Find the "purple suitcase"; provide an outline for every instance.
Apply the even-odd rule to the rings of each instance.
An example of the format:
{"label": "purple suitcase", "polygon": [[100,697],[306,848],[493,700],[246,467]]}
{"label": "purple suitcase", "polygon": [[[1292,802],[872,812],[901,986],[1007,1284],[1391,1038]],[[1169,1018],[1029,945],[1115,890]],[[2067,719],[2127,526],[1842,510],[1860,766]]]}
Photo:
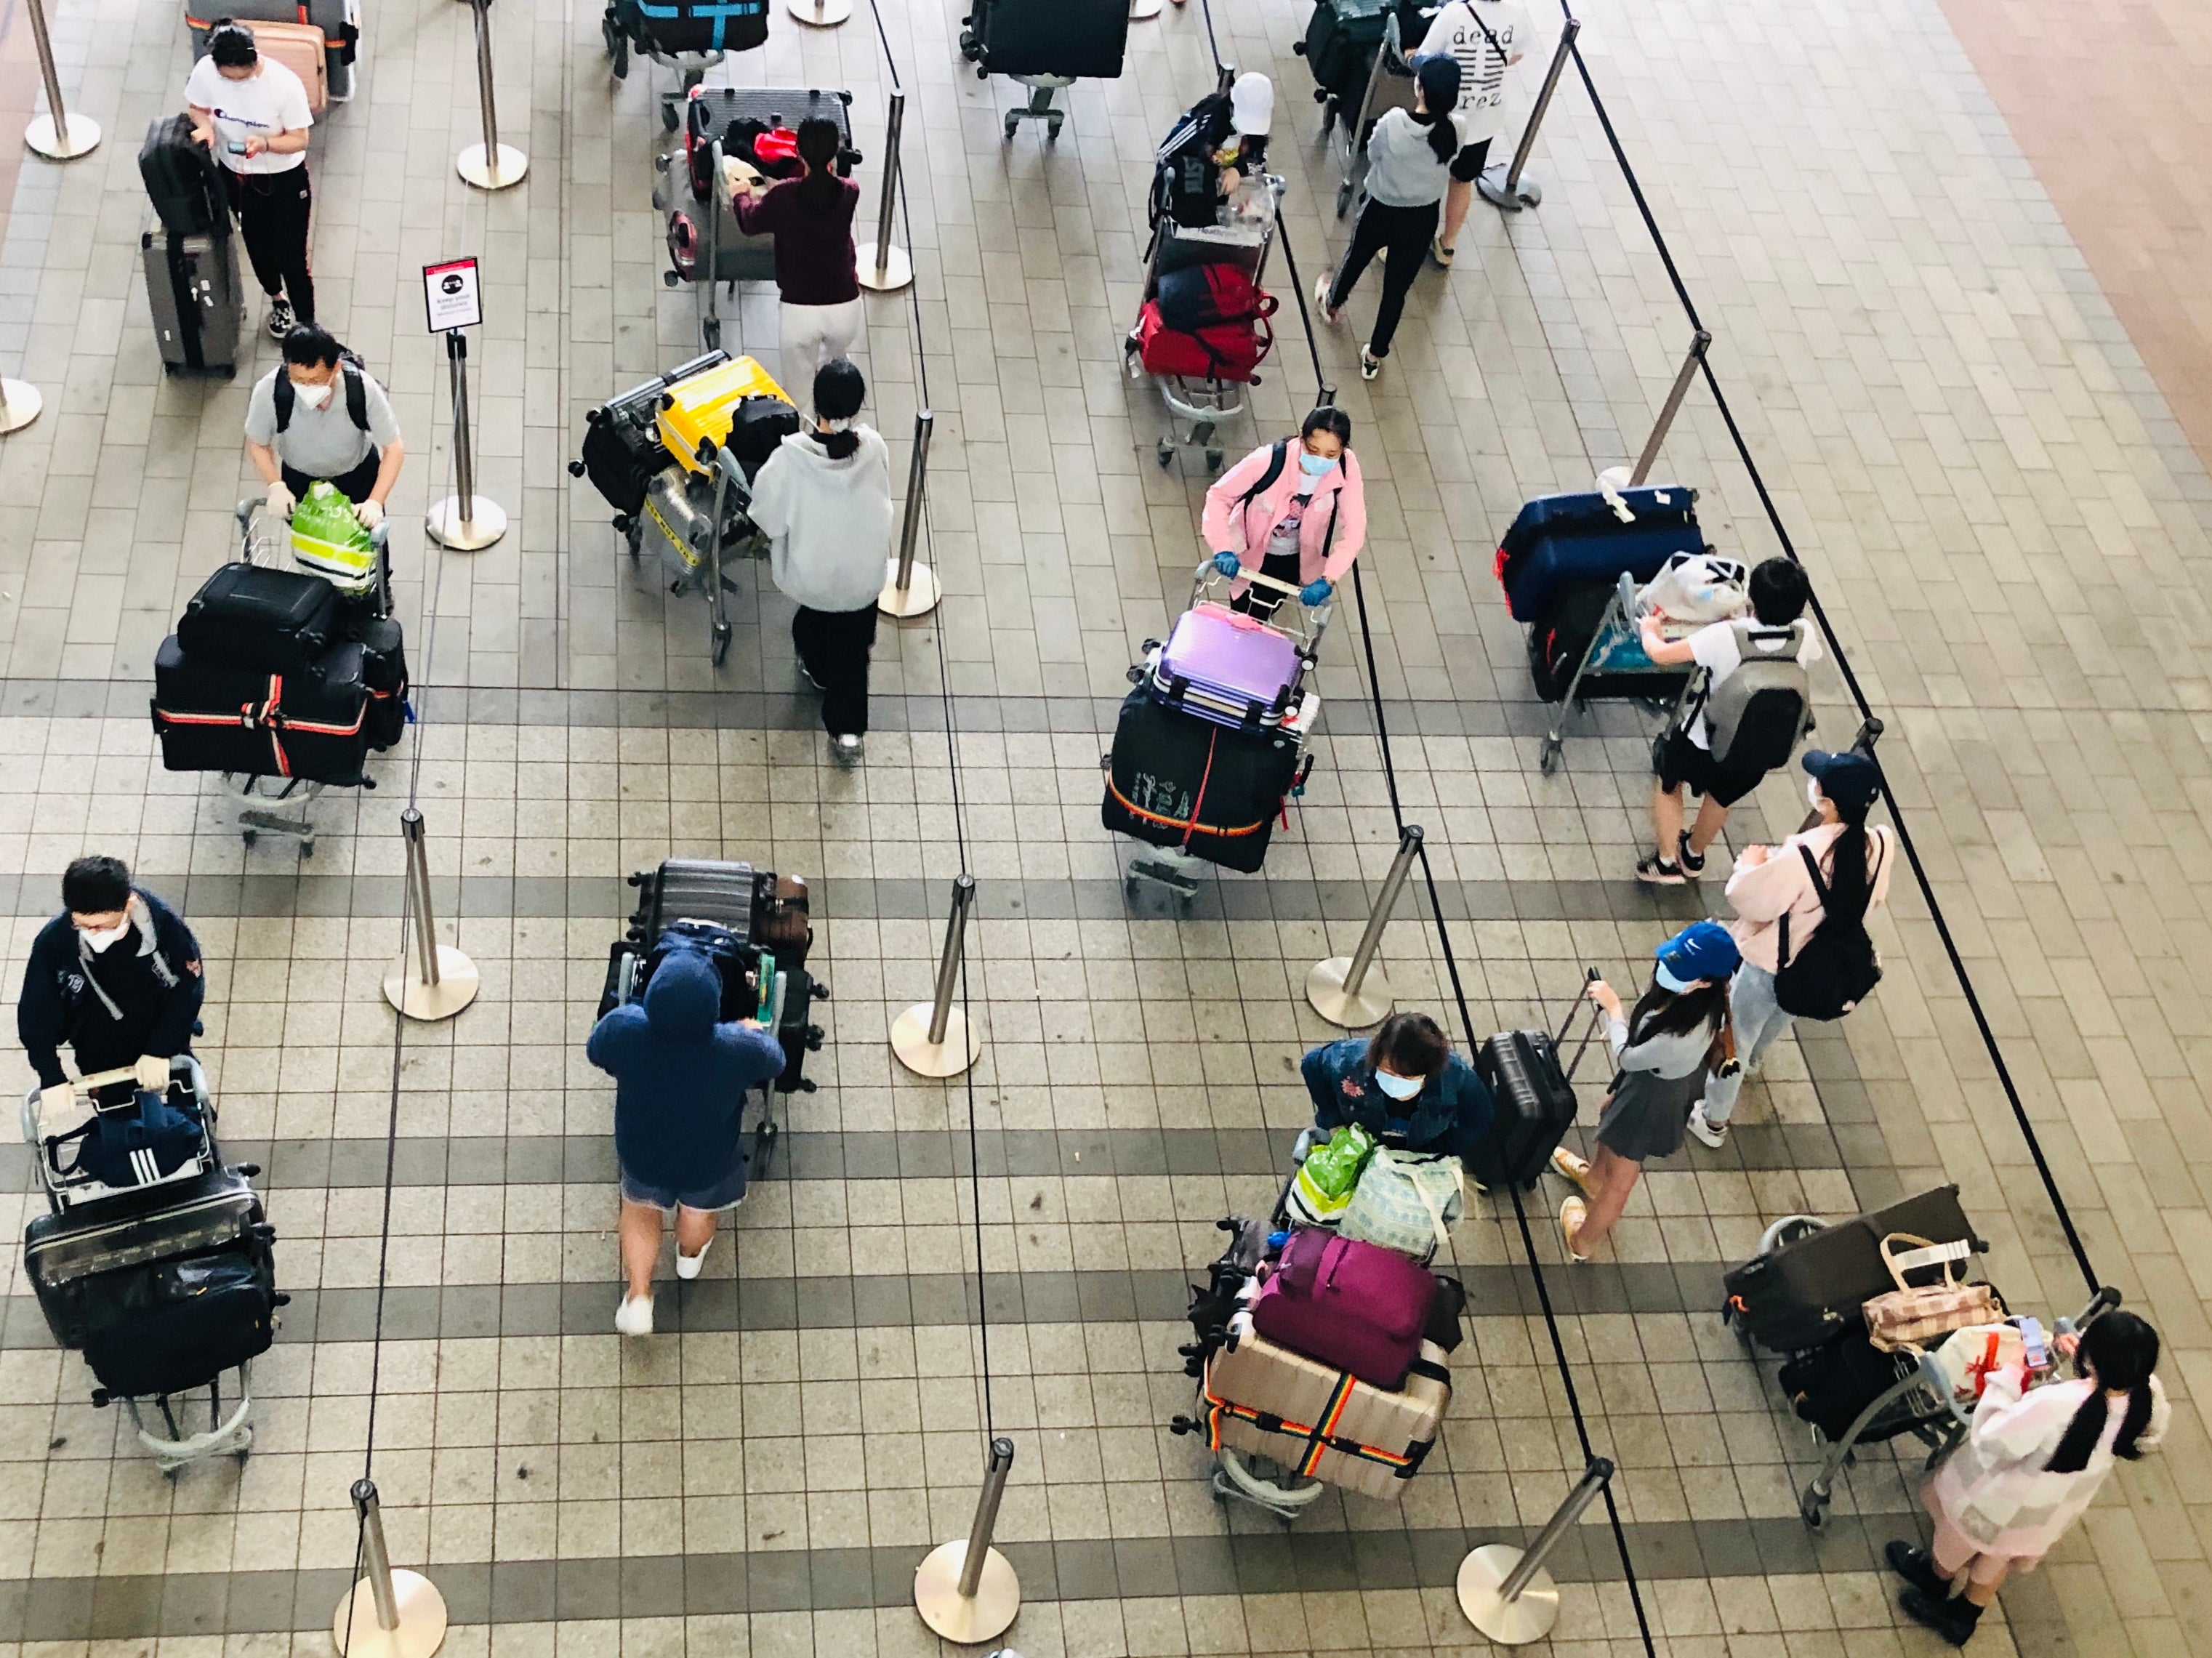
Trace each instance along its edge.
{"label": "purple suitcase", "polygon": [[1179,617],[1159,653],[1152,683],[1157,699],[1218,724],[1231,726],[1275,726],[1295,710],[1301,665],[1297,644],[1285,635],[1212,603],[1200,603]]}
{"label": "purple suitcase", "polygon": [[1389,1391],[1399,1391],[1419,1353],[1437,1281],[1426,1267],[1405,1254],[1322,1229],[1295,1229],[1275,1267],[1250,1305],[1253,1327],[1265,1339]]}

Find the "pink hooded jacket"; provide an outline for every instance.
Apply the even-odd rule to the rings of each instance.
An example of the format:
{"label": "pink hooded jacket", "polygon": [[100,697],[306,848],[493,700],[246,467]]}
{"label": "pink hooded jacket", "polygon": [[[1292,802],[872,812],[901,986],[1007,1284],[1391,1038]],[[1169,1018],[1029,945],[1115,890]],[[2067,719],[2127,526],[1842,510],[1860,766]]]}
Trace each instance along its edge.
{"label": "pink hooded jacket", "polygon": [[[1285,440],[1283,471],[1274,483],[1248,502],[1243,499],[1265,474],[1275,446],[1263,444],[1228,471],[1208,489],[1202,516],[1202,536],[1207,551],[1236,551],[1245,571],[1256,570],[1261,565],[1273,526],[1284,515],[1302,480],[1298,459],[1300,440]],[[1319,577],[1335,584],[1349,570],[1364,544],[1365,531],[1364,488],[1356,455],[1346,446],[1335,466],[1318,482],[1300,526],[1300,584],[1309,584]]]}

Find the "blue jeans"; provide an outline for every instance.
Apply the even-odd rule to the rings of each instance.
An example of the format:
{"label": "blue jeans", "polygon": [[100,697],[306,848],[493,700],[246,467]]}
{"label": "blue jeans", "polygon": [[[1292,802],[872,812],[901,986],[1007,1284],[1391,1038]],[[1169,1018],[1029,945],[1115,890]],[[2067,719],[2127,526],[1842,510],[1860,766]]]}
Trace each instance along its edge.
{"label": "blue jeans", "polygon": [[[1730,1010],[1737,1055],[1746,1068],[1754,1064],[1794,1024],[1794,1017],[1780,1009],[1775,999],[1775,975],[1746,962],[1739,969],[1731,985]],[[1741,1071],[1734,1077],[1709,1078],[1704,1095],[1704,1119],[1716,1127],[1728,1123],[1735,1108],[1743,1079]]]}

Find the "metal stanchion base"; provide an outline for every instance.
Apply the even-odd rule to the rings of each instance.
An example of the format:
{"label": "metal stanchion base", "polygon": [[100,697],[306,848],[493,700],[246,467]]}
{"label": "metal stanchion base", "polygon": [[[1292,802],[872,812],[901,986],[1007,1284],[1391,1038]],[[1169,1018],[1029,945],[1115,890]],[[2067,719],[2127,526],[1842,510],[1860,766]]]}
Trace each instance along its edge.
{"label": "metal stanchion base", "polygon": [[479,972],[471,959],[458,949],[441,944],[436,948],[440,982],[433,987],[420,981],[418,957],[410,950],[386,975],[382,987],[386,1000],[404,1017],[423,1022],[437,1022],[453,1017],[473,1002],[480,988]]}
{"label": "metal stanchion base", "polygon": [[1464,1558],[1456,1580],[1458,1600],[1469,1622],[1492,1642],[1508,1646],[1524,1644],[1540,1639],[1554,1627],[1559,1613],[1559,1592],[1548,1570],[1539,1567],[1519,1596],[1509,1603],[1503,1599],[1499,1589],[1523,1558],[1523,1550],[1507,1545],[1493,1544],[1475,1548]]}
{"label": "metal stanchion base", "polygon": [[84,114],[72,113],[68,121],[65,138],[58,132],[52,115],[37,115],[25,129],[24,142],[32,151],[48,159],[60,161],[76,158],[90,152],[100,143],[102,134],[99,125]]}
{"label": "metal stanchion base", "polygon": [[1131,21],[1148,21],[1159,15],[1163,9],[1163,0],[1132,0],[1127,15]]}
{"label": "metal stanchion base", "polygon": [[879,612],[900,620],[915,618],[928,614],[939,604],[942,596],[940,584],[930,567],[918,562],[910,567],[908,586],[902,592],[896,586],[896,560],[887,562],[885,586],[878,597]]}
{"label": "metal stanchion base", "polygon": [[457,157],[457,173],[471,185],[486,191],[500,191],[521,182],[528,171],[528,156],[519,149],[503,143],[497,146],[495,159],[488,163],[485,148],[481,143],[465,147]]}
{"label": "metal stanchion base", "polygon": [[911,259],[906,252],[894,246],[887,252],[881,271],[878,270],[876,246],[873,242],[860,246],[855,252],[859,268],[858,279],[860,286],[872,292],[887,293],[902,290],[912,282],[914,276]]}
{"label": "metal stanchion base", "polygon": [[[962,1010],[950,1009],[943,1042],[931,1042],[928,1033],[933,1009],[931,1004],[917,1004],[898,1015],[892,1024],[889,1038],[896,1057],[908,1070],[925,1077],[945,1078],[965,1072],[981,1055],[980,1036],[971,1029]],[[947,1545],[948,1549],[965,1546]]]}
{"label": "metal stanchion base", "polygon": [[1310,1004],[1324,1019],[1347,1029],[1358,1029],[1379,1023],[1391,1011],[1395,999],[1382,965],[1371,962],[1357,993],[1346,990],[1345,982],[1352,964],[1350,957],[1332,957],[1316,963],[1308,974],[1304,987]]}
{"label": "metal stanchion base", "polygon": [[968,1545],[963,1540],[940,1546],[924,1558],[915,1573],[915,1605],[923,1622],[938,1636],[957,1645],[977,1645],[994,1639],[1010,1627],[1020,1608],[1020,1587],[1013,1567],[995,1548],[988,1551],[974,1598],[961,1595],[958,1586]]}
{"label": "metal stanchion base", "polygon": [[1525,173],[1513,191],[1507,191],[1505,182],[1509,169],[1504,164],[1487,167],[1476,182],[1475,188],[1485,200],[1504,211],[1510,213],[1540,205],[1542,196],[1540,185]]}
{"label": "metal stanchion base", "polygon": [[836,27],[848,20],[854,11],[853,0],[785,0],[786,10],[795,21],[811,27],[825,28]]}
{"label": "metal stanchion base", "polygon": [[0,434],[11,433],[27,426],[37,419],[43,408],[42,394],[28,382],[13,379],[0,380]]}
{"label": "metal stanchion base", "polygon": [[426,515],[426,531],[440,544],[452,550],[475,551],[492,545],[501,538],[507,530],[507,516],[502,508],[488,498],[472,495],[468,513],[465,519],[459,496],[448,496],[435,503]]}
{"label": "metal stanchion base", "polygon": [[380,1626],[371,1583],[364,1577],[337,1606],[332,1625],[333,1647],[344,1658],[428,1658],[439,1649],[447,1634],[448,1613],[441,1595],[428,1578],[412,1570],[392,1570],[392,1584],[399,1614],[398,1628],[388,1631]]}

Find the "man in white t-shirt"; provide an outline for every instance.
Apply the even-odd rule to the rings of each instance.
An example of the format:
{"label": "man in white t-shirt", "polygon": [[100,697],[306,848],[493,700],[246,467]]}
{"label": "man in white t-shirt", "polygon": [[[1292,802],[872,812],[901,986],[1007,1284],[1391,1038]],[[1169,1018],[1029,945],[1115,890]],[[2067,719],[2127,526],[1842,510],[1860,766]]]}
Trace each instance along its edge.
{"label": "man in white t-shirt", "polygon": [[[1656,847],[1636,866],[1638,879],[1654,884],[1679,884],[1703,875],[1706,850],[1720,834],[1733,805],[1762,781],[1765,773],[1729,766],[1715,756],[1705,710],[1715,689],[1742,665],[1742,647],[1736,623],[1717,622],[1678,641],[1664,640],[1656,614],[1643,619],[1640,642],[1653,664],[1662,666],[1694,663],[1705,673],[1684,720],[1673,726],[1655,748],[1655,781],[1652,808]],[[1808,579],[1795,561],[1777,556],[1754,567],[1747,585],[1754,619],[1765,629],[1792,629],[1798,634],[1795,658],[1802,665],[1814,660],[1818,644],[1803,614],[1810,596]],[[1687,786],[1703,796],[1693,827],[1684,832],[1683,792]]]}
{"label": "man in white t-shirt", "polygon": [[185,92],[198,138],[207,143],[223,168],[254,275],[270,301],[268,332],[281,342],[295,324],[314,321],[314,299],[307,250],[312,199],[305,154],[313,119],[306,88],[291,69],[260,56],[250,29],[227,21],[211,31],[209,51],[191,72]]}
{"label": "man in white t-shirt", "polygon": [[1469,209],[1474,185],[1484,171],[1492,142],[1505,127],[1509,70],[1523,58],[1532,27],[1521,0],[1454,0],[1438,11],[1420,45],[1419,56],[1447,52],[1459,59],[1462,70],[1461,93],[1453,121],[1462,146],[1451,167],[1441,230],[1432,244],[1431,252],[1437,264],[1449,267],[1454,260],[1456,239]]}

